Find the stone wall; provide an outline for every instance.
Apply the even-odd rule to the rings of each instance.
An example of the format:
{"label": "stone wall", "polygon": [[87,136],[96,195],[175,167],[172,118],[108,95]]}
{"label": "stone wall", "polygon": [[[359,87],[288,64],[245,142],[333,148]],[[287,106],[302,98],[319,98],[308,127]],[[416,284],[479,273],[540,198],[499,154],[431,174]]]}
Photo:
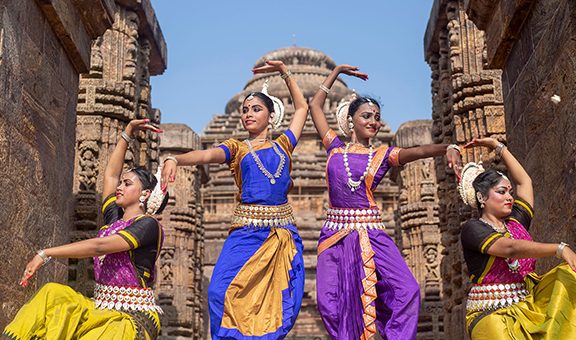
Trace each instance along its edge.
{"label": "stone wall", "polygon": [[[435,0],[432,9],[424,41],[425,57],[432,70],[431,92],[432,96],[432,117],[433,121],[432,136],[434,143],[456,143],[462,146],[475,137],[490,136],[504,141],[506,137],[502,89],[501,71],[488,69],[484,32],[478,29],[473,22],[469,20],[462,0]],[[472,216],[473,212],[461,203],[456,187],[456,179],[451,169],[447,168],[445,157],[438,157],[435,162],[436,179],[438,187],[440,230],[442,234],[443,256],[441,265],[444,311],[444,334],[447,339],[463,339],[468,336],[465,327],[465,296],[468,280],[459,239],[461,223]],[[483,148],[475,148],[463,151],[463,163],[471,161],[492,163],[494,154]]]}
{"label": "stone wall", "polygon": [[2,174],[0,196],[3,203],[0,212],[2,227],[0,231],[0,241],[4,246],[0,251],[0,330],[13,317],[24,301],[32,295],[41,284],[50,281],[66,282],[68,274],[65,262],[56,261],[41,270],[25,290],[17,285],[27,262],[37,249],[69,241],[74,204],[73,199],[74,151],[79,74],[88,71],[90,64],[90,48],[91,40],[103,34],[112,24],[112,13],[114,4],[106,0],[97,0],[88,2],[67,0],[53,1],[12,0],[0,2],[0,170]]}
{"label": "stone wall", "polygon": [[[576,185],[576,99],[576,3],[571,0],[529,0],[519,1],[503,0],[490,2],[469,0],[466,8],[472,20],[482,29],[486,29],[487,59],[489,67],[502,70],[502,87],[506,119],[506,134],[510,150],[524,166],[532,178],[535,190],[535,216],[531,231],[534,238],[544,242],[566,241],[572,244],[576,236],[576,200],[574,193]],[[538,260],[537,271],[543,272],[559,262],[554,257]],[[555,105],[550,99],[554,95],[560,96],[561,102]]]}
{"label": "stone wall", "polygon": [[[159,297],[159,303],[165,312],[161,317],[162,328],[160,338],[168,340],[185,339],[199,339],[203,337],[203,310],[204,302],[202,280],[203,276],[204,239],[203,210],[200,193],[200,185],[207,180],[207,175],[204,167],[179,167],[176,182],[169,186],[169,202],[161,217],[161,223],[164,229],[164,244],[160,256],[157,274],[156,292]],[[183,153],[201,148],[200,137],[186,125],[178,124],[164,124],[160,126],[164,130],[160,147],[162,157]]]}
{"label": "stone wall", "polygon": [[[440,265],[443,247],[440,241],[441,237],[438,216],[438,201],[435,168],[433,159],[429,158],[408,163],[401,168],[397,177],[396,181],[400,189],[399,206],[396,212],[396,243],[400,249],[409,267],[420,285],[421,295],[421,307],[417,338],[422,339],[439,340],[444,338],[443,329],[442,283],[440,271]],[[405,148],[432,143],[432,120],[419,120],[406,122],[400,126],[394,137],[394,145]]]}

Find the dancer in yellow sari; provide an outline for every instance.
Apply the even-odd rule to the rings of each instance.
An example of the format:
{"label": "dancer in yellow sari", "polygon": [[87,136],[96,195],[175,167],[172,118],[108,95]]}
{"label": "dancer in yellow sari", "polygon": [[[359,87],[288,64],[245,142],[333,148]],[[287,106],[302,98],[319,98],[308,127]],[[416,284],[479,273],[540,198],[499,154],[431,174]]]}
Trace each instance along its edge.
{"label": "dancer in yellow sari", "polygon": [[[480,218],[467,221],[462,227],[461,238],[465,259],[473,286],[468,294],[466,322],[472,340],[517,339],[576,339],[576,255],[566,243],[541,243],[533,241],[528,231],[534,212],[532,207],[534,199],[531,179],[521,165],[502,143],[490,138],[474,139],[468,146],[483,146],[495,149],[509,171],[510,179],[503,173],[492,169],[485,171],[480,164],[468,163],[463,169],[459,189],[464,203],[479,208]],[[554,256],[567,261],[541,276],[534,274],[536,258]],[[512,183],[515,183],[517,198],[512,197]]]}
{"label": "dancer in yellow sari", "polygon": [[128,125],[111,156],[104,173],[103,195],[105,199],[102,209],[106,225],[101,228],[95,238],[38,251],[27,265],[20,284],[26,287],[30,278],[46,263],[52,258],[94,258],[95,289],[93,300],[67,286],[56,283],[47,283],[20,309],[15,318],[5,329],[1,337],[7,339],[85,339],[156,339],[161,328],[158,313],[162,310],[156,304],[152,287],[154,282],[155,264],[161,248],[163,237],[161,226],[152,215],[160,213],[168,200],[160,188],[159,179],[144,168],[135,168],[122,174],[125,153],[133,134],[140,129],[147,129],[157,132],[162,132],[144,120],[133,120]]}

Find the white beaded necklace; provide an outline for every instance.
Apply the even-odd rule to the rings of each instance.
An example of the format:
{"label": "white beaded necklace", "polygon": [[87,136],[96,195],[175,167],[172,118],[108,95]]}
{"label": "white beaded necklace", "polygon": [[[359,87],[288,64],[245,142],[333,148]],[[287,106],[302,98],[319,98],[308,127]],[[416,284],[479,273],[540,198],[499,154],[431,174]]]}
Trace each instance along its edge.
{"label": "white beaded necklace", "polygon": [[348,156],[348,151],[351,144],[349,141],[346,145],[343,156],[343,160],[348,179],[347,183],[351,191],[355,192],[361,184],[367,175],[372,162],[373,156],[373,147],[371,144],[369,147],[369,151],[367,164],[365,170],[359,179],[359,180],[355,181],[352,179],[352,175],[349,167]]}
{"label": "white beaded necklace", "polygon": [[[509,230],[506,224],[507,223],[501,223],[504,225],[501,227],[495,226],[495,225],[485,219],[481,217],[480,216],[479,220],[484,223],[490,226],[494,230],[499,233],[503,233],[508,232],[508,235],[509,233],[511,239],[515,239],[514,238],[512,234]],[[511,272],[516,273],[518,272],[520,268],[520,264],[518,259],[515,259],[505,258],[505,262],[506,262]]]}
{"label": "white beaded necklace", "polygon": [[280,162],[276,171],[273,176],[264,166],[262,162],[254,150],[250,140],[246,139],[248,140],[243,141],[246,143],[253,158],[261,172],[269,179],[271,184],[276,184],[276,179],[274,178],[279,178],[285,165],[286,160],[284,155],[278,150],[276,143],[272,142],[272,147],[274,151],[280,158]]}

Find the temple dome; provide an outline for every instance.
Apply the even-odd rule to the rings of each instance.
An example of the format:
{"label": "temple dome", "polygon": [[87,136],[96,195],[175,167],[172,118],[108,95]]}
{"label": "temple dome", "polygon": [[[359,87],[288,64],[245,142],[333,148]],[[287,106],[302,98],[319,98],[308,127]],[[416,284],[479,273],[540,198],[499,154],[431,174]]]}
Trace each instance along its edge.
{"label": "temple dome", "polygon": [[[330,72],[335,68],[336,64],[334,60],[322,52],[314,49],[294,46],[277,49],[266,54],[257,60],[253,67],[263,66],[266,60],[282,60],[288,67],[303,93],[306,98],[311,98],[316,92],[319,86]],[[234,96],[228,103],[226,107],[226,113],[238,110],[242,99],[250,92],[261,91],[265,81],[268,81],[269,87],[268,92],[272,95],[282,99],[286,102],[289,102],[289,92],[283,80],[276,74],[256,74],[247,83],[243,91]],[[332,100],[337,101],[351,93],[344,81],[338,79],[334,84],[328,98]]]}

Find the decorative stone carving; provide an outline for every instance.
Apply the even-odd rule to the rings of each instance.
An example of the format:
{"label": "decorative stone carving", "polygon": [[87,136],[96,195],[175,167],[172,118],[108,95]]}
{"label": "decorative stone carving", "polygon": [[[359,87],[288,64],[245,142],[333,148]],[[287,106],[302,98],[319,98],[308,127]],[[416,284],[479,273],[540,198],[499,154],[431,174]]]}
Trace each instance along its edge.
{"label": "decorative stone carving", "polygon": [[[488,136],[504,140],[505,136],[502,91],[501,70],[486,70],[486,51],[483,33],[467,17],[463,0],[435,0],[425,38],[425,53],[432,72],[432,85],[433,118],[432,137],[434,143],[456,143],[461,146],[475,138]],[[437,194],[439,201],[438,213],[442,244],[444,250],[440,250],[442,258],[440,267],[444,310],[444,337],[451,339],[462,339],[466,337],[464,318],[465,291],[468,280],[462,254],[459,234],[461,223],[476,213],[461,203],[456,187],[456,180],[452,170],[446,167],[445,157],[438,157],[435,162],[436,182],[438,186]],[[471,161],[492,163],[495,155],[482,147],[464,150],[462,157],[464,163]]]}
{"label": "decorative stone carving", "polygon": [[[573,227],[576,214],[576,200],[574,196],[576,165],[576,138],[574,120],[576,89],[576,58],[576,15],[576,2],[569,0],[546,0],[490,1],[468,0],[466,11],[478,27],[485,30],[487,65],[502,72],[502,94],[506,117],[506,137],[510,150],[522,164],[533,179],[535,198],[535,214],[530,231],[535,240],[545,242],[556,242],[560,240],[574,240],[576,232]],[[537,261],[537,272],[542,273],[557,265],[555,258],[542,258]],[[550,98],[555,95],[561,96],[561,102],[555,103]],[[503,114],[500,110],[494,115]],[[550,225],[556,226],[551,231]]]}
{"label": "decorative stone carving", "polygon": [[[102,202],[102,175],[108,159],[128,121],[135,118],[151,118],[154,123],[160,123],[160,112],[150,108],[150,92],[149,88],[150,64],[166,64],[151,60],[152,48],[164,45],[162,35],[151,35],[148,26],[150,21],[140,19],[140,15],[145,16],[144,12],[151,10],[146,1],[128,6],[124,3],[116,3],[113,12],[114,21],[111,28],[95,39],[92,43],[91,57],[89,73],[81,76],[79,86],[77,110],[75,174],[73,184],[73,192],[76,199],[74,219],[73,237],[77,239],[92,237],[102,222],[99,210]],[[157,169],[159,153],[159,140],[157,134],[150,132],[139,132],[126,154],[124,167],[145,166],[153,171]],[[92,295],[92,282],[90,260],[81,260],[72,262],[70,274],[71,285],[86,294]],[[156,58],[163,53],[155,53]]]}
{"label": "decorative stone carving", "polygon": [[[20,0],[16,1],[0,1],[0,169],[2,173],[0,198],[3,203],[0,212],[1,229],[0,242],[4,245],[0,250],[0,330],[4,328],[28,298],[43,284],[49,281],[67,282],[67,264],[55,260],[31,279],[29,289],[23,289],[16,284],[35,249],[66,243],[71,238],[70,231],[74,202],[72,183],[74,168],[75,126],[76,116],[75,105],[78,94],[79,74],[88,71],[90,64],[90,42],[113,24],[108,14],[112,9],[108,0],[80,1],[65,0],[55,1]],[[87,184],[93,176],[94,167],[84,162]],[[87,10],[91,10],[92,16],[82,16]],[[86,152],[85,159],[92,157]]]}
{"label": "decorative stone carving", "polygon": [[[400,199],[400,206],[396,213],[396,227],[395,236],[397,244],[401,250],[407,263],[420,285],[422,305],[417,335],[418,339],[443,339],[444,335],[442,331],[442,315],[428,313],[432,305],[437,306],[442,299],[440,266],[442,246],[440,240],[437,187],[435,180],[434,159],[423,159],[406,164],[400,170],[397,179],[401,194]],[[432,121],[426,120],[406,122],[399,127],[394,138],[394,144],[403,148],[432,143]]]}
{"label": "decorative stone carving", "polygon": [[[161,222],[164,228],[164,246],[159,261],[158,267],[159,279],[156,285],[156,290],[159,296],[159,302],[165,313],[161,318],[162,323],[161,340],[186,338],[201,339],[204,335],[204,326],[202,321],[203,299],[203,283],[202,279],[203,265],[203,250],[204,238],[203,211],[200,193],[200,185],[207,180],[207,175],[204,167],[180,167],[175,182],[169,188],[170,200],[161,217]],[[160,126],[164,131],[160,148],[162,155],[177,154],[199,149],[201,145],[199,136],[184,124],[165,124]]]}

